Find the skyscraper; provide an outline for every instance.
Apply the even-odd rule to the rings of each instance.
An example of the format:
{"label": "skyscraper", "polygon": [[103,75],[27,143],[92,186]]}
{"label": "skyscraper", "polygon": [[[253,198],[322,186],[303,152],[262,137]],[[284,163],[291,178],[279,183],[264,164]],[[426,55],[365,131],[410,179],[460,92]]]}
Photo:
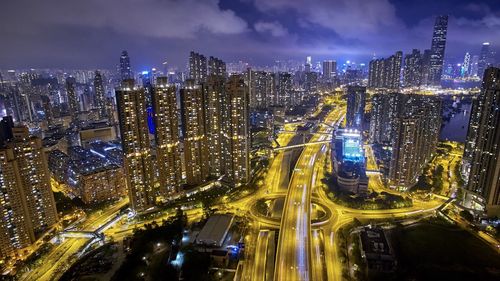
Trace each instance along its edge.
{"label": "skyscraper", "polygon": [[471,208],[480,209],[485,208],[487,213],[492,216],[500,214],[500,109],[500,68],[487,68],[484,74],[483,81],[482,90],[473,106],[468,134],[468,142],[472,139],[473,145],[466,151],[465,158],[470,152],[470,171],[468,181],[466,187],[465,205]]}
{"label": "skyscraper", "polygon": [[132,79],[134,78],[132,74],[130,62],[130,59],[127,51],[123,50],[120,57],[120,64],[119,68],[120,74],[120,78],[123,82],[123,80]]}
{"label": "skyscraper", "polygon": [[327,60],[323,61],[323,79],[327,80],[328,81],[336,77],[337,73],[337,65],[336,61],[332,60]]}
{"label": "skyscraper", "polygon": [[208,75],[213,75],[218,76],[222,78],[225,78],[226,74],[226,64],[222,60],[212,56],[210,56],[208,63]]}
{"label": "skyscraper", "polygon": [[124,156],[124,166],[125,170],[129,196],[132,209],[139,212],[154,206],[155,200],[152,159],[147,121],[146,104],[146,99],[144,90],[135,87],[133,79],[123,81],[121,88],[116,90],[116,97],[122,144]]}
{"label": "skyscraper", "polygon": [[[208,74],[207,69],[207,62],[206,57],[201,54],[191,51],[189,58],[189,78],[193,80],[196,84],[205,82]],[[217,72],[221,71],[220,67],[217,60],[212,60],[213,65],[211,65],[215,68],[211,70]],[[224,67],[225,69],[225,64]]]}
{"label": "skyscraper", "polygon": [[229,121],[227,130],[225,134],[228,139],[228,157],[226,157],[228,166],[227,170],[227,174],[232,183],[237,185],[248,182],[250,175],[250,166],[249,149],[250,145],[249,130],[248,93],[247,88],[241,75],[232,75],[226,85],[226,90],[228,97],[227,109],[228,113]]}
{"label": "skyscraper", "polygon": [[187,79],[184,88],[180,90],[182,125],[184,149],[184,163],[185,167],[187,184],[191,186],[203,183],[209,177],[209,155],[207,141],[205,116],[205,104],[204,95],[202,90],[202,86],[196,84],[194,79]]}
{"label": "skyscraper", "polygon": [[392,135],[391,144],[392,148],[389,175],[389,183],[392,187],[405,190],[412,186],[416,181],[425,166],[431,159],[437,144],[441,123],[441,101],[438,97],[432,96],[409,94],[397,94],[397,114],[391,125]]}
{"label": "skyscraper", "polygon": [[403,78],[404,76],[404,87],[418,87],[421,85],[422,73],[422,57],[420,51],[417,49],[413,49],[412,53],[405,56],[404,63]]}
{"label": "skyscraper", "polygon": [[368,86],[372,88],[379,88],[398,89],[400,86],[400,76],[402,61],[402,52],[398,51],[393,55],[385,59],[375,59],[369,62],[369,77]]}
{"label": "skyscraper", "polygon": [[292,98],[291,100],[292,92],[292,77],[290,73],[282,72],[278,72],[280,73],[275,74],[277,79],[275,84],[276,88],[274,98],[272,101],[272,105],[276,106],[280,106],[289,107],[292,105]]}
{"label": "skyscraper", "polygon": [[106,105],[105,92],[103,84],[102,76],[100,72],[96,70],[95,72],[94,81],[95,103],[97,107],[99,114],[99,118],[106,118],[107,116]]}
{"label": "skyscraper", "polygon": [[225,134],[225,130],[229,121],[229,117],[225,115],[227,110],[227,94],[225,90],[225,76],[209,75],[207,82],[203,88],[205,104],[205,121],[207,141],[209,156],[209,174],[214,177],[219,177],[226,172],[226,155],[225,150],[228,144],[228,140]]}
{"label": "skyscraper", "polygon": [[68,104],[69,112],[72,118],[72,121],[76,121],[78,118],[78,114],[80,110],[80,106],[78,100],[76,91],[75,86],[75,82],[76,84],[75,78],[69,76],[66,80],[66,89],[68,100]]}
{"label": "skyscraper", "polygon": [[47,163],[41,141],[38,137],[29,137],[28,127],[14,127],[11,118],[4,117],[0,131],[2,137],[0,147],[0,201],[0,256],[4,257],[15,253],[15,251],[26,247],[33,243],[41,234],[55,224],[58,220],[56,207],[50,184]]}
{"label": "skyscraper", "polygon": [[471,66],[471,57],[469,52],[466,52],[462,66],[462,75],[463,77],[467,77],[470,76]]}
{"label": "skyscraper", "polygon": [[58,218],[56,207],[52,191],[50,185],[50,180],[46,157],[43,148],[41,138],[30,136],[27,127],[22,126],[13,128],[13,141],[8,144],[13,150],[18,163],[19,172],[21,183],[24,189],[24,194],[26,197],[28,211],[35,234],[39,234],[57,222]]}
{"label": "skyscraper", "polygon": [[366,87],[358,86],[348,86],[347,91],[347,102],[346,123],[346,127],[350,129],[357,129],[361,131],[363,130],[364,114],[366,99]]}
{"label": "skyscraper", "polygon": [[492,59],[493,55],[491,50],[490,47],[490,43],[485,41],[482,45],[482,46],[478,60],[478,75],[479,77],[483,77],[484,73],[485,70],[492,65]]}
{"label": "skyscraper", "polygon": [[176,91],[174,85],[168,85],[168,77],[158,77],[157,82],[154,88],[152,97],[153,111],[154,116],[157,165],[159,176],[161,194],[166,194],[180,191],[180,186],[182,179],[182,172],[180,146],[179,138],[177,102]]}
{"label": "skyscraper", "polygon": [[442,15],[437,17],[435,21],[432,39],[431,50],[430,62],[429,75],[429,81],[428,81],[430,85],[439,86],[441,81],[441,77],[443,70],[443,65],[445,52],[447,31],[448,19],[448,15]]}

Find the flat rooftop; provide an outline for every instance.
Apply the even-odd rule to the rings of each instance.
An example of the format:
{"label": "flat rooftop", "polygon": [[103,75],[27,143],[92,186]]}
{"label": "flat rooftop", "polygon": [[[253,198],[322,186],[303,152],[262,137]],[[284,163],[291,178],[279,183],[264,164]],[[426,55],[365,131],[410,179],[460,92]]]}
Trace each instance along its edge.
{"label": "flat rooftop", "polygon": [[198,235],[197,240],[198,244],[210,245],[220,247],[223,243],[226,237],[232,222],[233,217],[229,215],[212,215],[208,220]]}

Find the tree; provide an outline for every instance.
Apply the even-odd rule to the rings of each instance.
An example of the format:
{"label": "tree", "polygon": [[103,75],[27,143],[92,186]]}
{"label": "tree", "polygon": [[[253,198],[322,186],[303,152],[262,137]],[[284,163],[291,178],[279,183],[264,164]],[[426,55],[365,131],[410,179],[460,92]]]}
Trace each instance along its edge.
{"label": "tree", "polygon": [[466,220],[470,222],[473,222],[474,221],[474,217],[469,211],[463,210],[460,212],[460,216],[462,217]]}

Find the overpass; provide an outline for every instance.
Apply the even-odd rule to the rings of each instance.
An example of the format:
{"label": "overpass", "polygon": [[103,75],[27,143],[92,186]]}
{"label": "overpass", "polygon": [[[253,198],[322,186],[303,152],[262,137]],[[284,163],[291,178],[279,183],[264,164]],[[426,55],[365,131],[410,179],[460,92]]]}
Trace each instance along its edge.
{"label": "overpass", "polygon": [[103,232],[120,220],[123,216],[129,212],[129,208],[127,208],[120,211],[113,217],[105,223],[96,229],[92,231],[78,230],[69,230],[69,229],[59,232],[58,236],[61,238],[82,238],[96,240],[100,241],[104,241],[105,237]]}
{"label": "overpass", "polygon": [[279,131],[283,133],[301,134],[320,135],[331,135],[331,133],[321,132],[316,132],[300,131],[289,131],[285,130],[283,131]]}
{"label": "overpass", "polygon": [[314,145],[319,144],[324,144],[329,143],[332,141],[330,140],[324,140],[322,141],[317,141],[305,143],[293,145],[278,147],[274,148],[273,151],[277,151],[290,149],[299,148],[301,147]]}

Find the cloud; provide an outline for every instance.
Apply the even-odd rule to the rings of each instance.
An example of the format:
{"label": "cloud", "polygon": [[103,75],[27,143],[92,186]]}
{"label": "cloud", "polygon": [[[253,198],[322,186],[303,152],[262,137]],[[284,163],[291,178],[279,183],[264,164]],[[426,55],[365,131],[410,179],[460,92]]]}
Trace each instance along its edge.
{"label": "cloud", "polygon": [[72,25],[85,26],[99,28],[109,28],[117,32],[127,33],[144,36],[175,38],[194,38],[198,33],[206,31],[215,34],[239,34],[247,31],[247,23],[232,11],[220,9],[218,0],[132,0],[110,1],[94,0],[78,1],[56,0],[33,1],[25,0],[18,0],[5,3],[0,15],[8,25],[10,21],[14,29],[18,25],[36,27],[37,24]]}
{"label": "cloud", "polygon": [[393,29],[404,24],[396,16],[395,8],[388,0],[372,0],[368,1],[362,0],[319,0],[315,1],[305,0],[296,0],[292,1],[286,0],[254,0],[255,5],[260,11],[268,13],[282,13],[288,10],[292,10],[298,14],[302,25],[309,23],[315,24],[333,31],[347,38],[357,38],[360,34],[364,35],[368,33],[379,32],[383,31],[387,28]]}
{"label": "cloud", "polygon": [[273,22],[269,22],[259,21],[254,24],[254,26],[255,30],[260,33],[269,33],[273,36],[278,37],[280,37],[288,35],[288,32],[286,28],[285,28],[279,23],[275,21]]}

